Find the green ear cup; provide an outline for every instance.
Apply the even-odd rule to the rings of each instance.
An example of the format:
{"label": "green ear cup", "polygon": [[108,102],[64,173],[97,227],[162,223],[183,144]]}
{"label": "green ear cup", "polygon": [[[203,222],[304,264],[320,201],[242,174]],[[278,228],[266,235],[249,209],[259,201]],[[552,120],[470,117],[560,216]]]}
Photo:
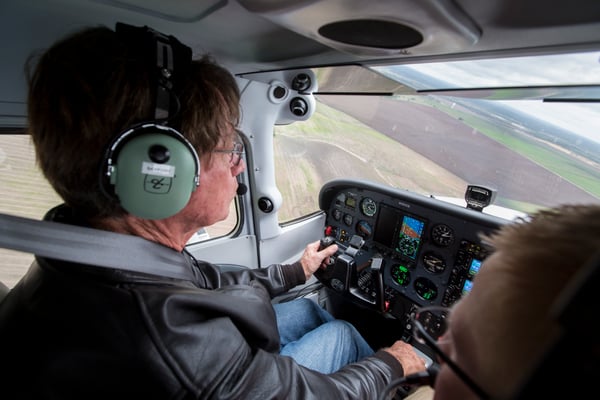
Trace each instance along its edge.
{"label": "green ear cup", "polygon": [[169,217],[175,214],[185,207],[198,184],[200,168],[196,152],[186,139],[176,131],[168,128],[171,132],[167,133],[159,132],[166,127],[156,126],[156,132],[147,132],[138,135],[126,141],[118,151],[116,155],[116,163],[111,168],[110,181],[114,186],[114,190],[123,208],[130,213],[139,217],[147,219],[161,219]]}

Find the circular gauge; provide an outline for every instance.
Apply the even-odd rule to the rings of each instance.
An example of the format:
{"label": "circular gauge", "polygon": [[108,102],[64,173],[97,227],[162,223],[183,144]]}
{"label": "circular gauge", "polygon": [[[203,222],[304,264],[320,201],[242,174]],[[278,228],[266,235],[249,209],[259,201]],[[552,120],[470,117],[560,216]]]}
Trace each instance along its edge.
{"label": "circular gauge", "polygon": [[342,216],[342,212],[338,209],[334,209],[332,212],[332,215],[335,220],[338,221],[340,220]]}
{"label": "circular gauge", "polygon": [[392,266],[391,273],[392,277],[396,283],[397,283],[402,286],[407,286],[410,281],[410,273],[407,267],[399,264]]}
{"label": "circular gauge", "polygon": [[377,211],[377,206],[374,200],[368,197],[365,197],[361,202],[361,210],[363,214],[369,217],[371,217],[375,215]]}
{"label": "circular gauge", "polygon": [[446,263],[444,259],[439,255],[432,252],[428,252],[424,254],[423,259],[424,266],[426,270],[432,273],[440,273],[444,271],[446,267]]}
{"label": "circular gauge", "polygon": [[420,277],[415,280],[414,287],[418,295],[425,300],[433,300],[437,297],[438,291],[436,285],[430,280],[426,278]]}
{"label": "circular gauge", "polygon": [[415,258],[420,242],[418,239],[405,236],[399,240],[396,250],[402,254],[413,259]]}
{"label": "circular gauge", "polygon": [[452,244],[454,240],[454,233],[452,229],[448,225],[442,224],[438,224],[433,226],[432,230],[431,235],[433,241],[436,245],[444,247],[448,246]]}
{"label": "circular gauge", "polygon": [[349,214],[345,214],[343,218],[345,224],[349,226],[352,226],[353,220],[353,216]]}
{"label": "circular gauge", "polygon": [[371,236],[373,229],[371,225],[367,222],[363,220],[360,220],[357,224],[356,229],[358,234],[361,236],[366,239],[367,238]]}

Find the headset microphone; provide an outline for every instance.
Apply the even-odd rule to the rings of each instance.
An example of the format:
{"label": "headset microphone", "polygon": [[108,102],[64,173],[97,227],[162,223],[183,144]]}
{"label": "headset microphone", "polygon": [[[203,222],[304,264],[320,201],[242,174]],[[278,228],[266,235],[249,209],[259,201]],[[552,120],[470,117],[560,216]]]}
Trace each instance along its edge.
{"label": "headset microphone", "polygon": [[242,183],[238,183],[237,194],[239,196],[240,196],[244,195],[247,191],[248,189],[246,185]]}

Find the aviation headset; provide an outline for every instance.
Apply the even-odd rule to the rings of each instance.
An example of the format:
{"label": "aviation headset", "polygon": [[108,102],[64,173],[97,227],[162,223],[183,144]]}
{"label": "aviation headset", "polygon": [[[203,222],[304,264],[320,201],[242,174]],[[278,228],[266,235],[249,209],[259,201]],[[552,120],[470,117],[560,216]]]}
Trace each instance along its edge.
{"label": "aviation headset", "polygon": [[154,119],[131,127],[115,137],[108,146],[101,164],[101,189],[112,198],[116,198],[127,212],[145,219],[162,219],[173,215],[183,209],[198,186],[200,175],[200,164],[198,154],[191,144],[173,125],[173,117],[181,110],[177,95],[191,64],[192,50],[172,36],[167,36],[147,27],[136,27],[121,23],[116,23],[116,32],[120,40],[126,43],[132,51],[138,52],[142,59],[155,65],[152,76],[156,83],[156,90]]}

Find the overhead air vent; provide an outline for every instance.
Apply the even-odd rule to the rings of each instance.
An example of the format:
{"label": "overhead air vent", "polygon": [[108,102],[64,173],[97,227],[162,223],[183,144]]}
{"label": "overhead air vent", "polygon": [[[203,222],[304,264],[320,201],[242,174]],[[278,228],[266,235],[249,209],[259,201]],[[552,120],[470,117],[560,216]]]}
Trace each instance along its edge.
{"label": "overhead air vent", "polygon": [[473,19],[458,5],[456,0],[379,0],[375,1],[355,0],[329,0],[325,1],[305,0],[237,0],[241,5],[252,12],[291,31],[304,36],[337,51],[360,57],[392,57],[449,53],[467,50],[478,42],[482,32]]}
{"label": "overhead air vent", "polygon": [[352,20],[332,22],[321,27],[317,32],[322,36],[328,39],[351,45],[387,49],[405,49],[420,44],[423,40],[423,36],[416,29],[400,23],[382,20],[370,19],[358,19]]}

